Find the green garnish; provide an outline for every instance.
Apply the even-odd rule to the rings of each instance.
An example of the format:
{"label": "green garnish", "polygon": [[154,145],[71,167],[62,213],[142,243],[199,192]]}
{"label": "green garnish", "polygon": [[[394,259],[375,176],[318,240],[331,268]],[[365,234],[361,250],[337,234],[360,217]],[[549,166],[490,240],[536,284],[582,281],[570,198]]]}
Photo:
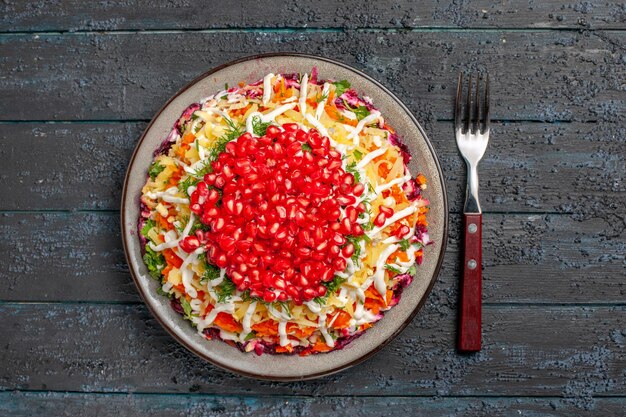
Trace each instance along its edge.
{"label": "green garnish", "polygon": [[152,164],[148,172],[151,179],[153,180],[166,168],[157,161]]}
{"label": "green garnish", "polygon": [[353,153],[354,157],[356,161],[360,161],[362,159],[363,155],[359,150],[355,149]]}
{"label": "green garnish", "polygon": [[189,302],[183,297],[182,297],[178,299],[184,311],[184,314],[186,318],[191,318],[192,310],[192,308]]}
{"label": "green garnish", "polygon": [[416,266],[414,265],[412,265],[407,272],[408,274],[412,276],[416,274],[417,270]]}
{"label": "green garnish", "polygon": [[225,119],[228,127],[225,133],[217,141],[215,146],[209,150],[209,154],[198,169],[194,172],[194,176],[199,178],[204,176],[204,175],[212,172],[212,162],[215,161],[220,154],[225,151],[226,145],[230,142],[236,139],[243,134],[245,130],[243,124],[236,125],[231,119]]}
{"label": "green garnish", "polygon": [[148,219],[144,224],[141,230],[141,234],[145,237],[148,237],[148,234],[151,229],[156,226],[156,224],[154,220]]}
{"label": "green garnish", "polygon": [[218,297],[217,303],[223,303],[227,301],[230,297],[234,295],[236,288],[235,284],[227,277],[225,277],[223,283],[216,287],[215,288],[216,293]]}
{"label": "green garnish", "polygon": [[161,270],[165,264],[165,260],[162,255],[154,251],[147,245],[146,245],[145,249],[146,251],[143,257],[144,262],[149,270],[149,274],[156,280],[161,281],[162,273],[161,275]]}
{"label": "green garnish", "polygon": [[165,292],[162,287],[163,286],[159,286],[156,291],[158,295],[165,296],[169,297],[170,295],[170,294]]}
{"label": "green garnish", "polygon": [[340,97],[343,93],[351,87],[350,83],[346,80],[341,80],[343,81],[338,81],[333,83],[336,89],[335,90],[335,95],[336,97]]}
{"label": "green garnish", "polygon": [[213,265],[207,264],[206,269],[200,281],[201,283],[205,283],[208,280],[212,280],[216,279],[220,277],[220,269],[217,267]]}
{"label": "green garnish", "polygon": [[247,341],[248,341],[256,337],[256,333],[255,331],[251,331],[251,332],[247,334],[244,340]]}
{"label": "green garnish", "polygon": [[[361,179],[360,174],[356,167],[356,161],[352,161],[352,162],[346,165],[346,172],[351,173],[354,177],[356,182],[360,182]],[[357,152],[359,151],[354,151]]]}
{"label": "green garnish", "polygon": [[398,242],[400,249],[404,251],[408,250],[411,245],[411,244],[408,239],[404,239]]}
{"label": "green garnish", "polygon": [[396,273],[394,274],[399,274],[402,272],[399,269],[392,265],[386,263],[385,268],[386,269],[390,271]]}
{"label": "green garnish", "polygon": [[185,179],[178,184],[178,189],[189,197],[188,188],[192,186],[195,186],[200,180],[197,178],[192,177],[194,176],[187,176]]}
{"label": "green garnish", "polygon": [[328,98],[328,93],[324,93],[326,94],[322,94],[316,97],[316,102],[319,103],[323,102],[324,101]]}
{"label": "green garnish", "polygon": [[344,282],[347,280],[338,276],[334,276],[333,280],[326,282],[321,282],[327,289],[326,294],[322,297],[316,297],[312,300],[321,305],[325,305],[330,295],[336,293]]}
{"label": "green garnish", "polygon": [[366,106],[360,106],[356,108],[351,108],[352,111],[355,115],[359,121],[370,115],[370,112]]}
{"label": "green garnish", "polygon": [[306,151],[311,152],[312,150],[311,146],[307,143],[302,143],[302,147],[301,145],[302,151]]}
{"label": "green garnish", "polygon": [[253,131],[255,135],[260,137],[265,135],[266,133],[267,128],[270,126],[271,122],[263,122],[260,116],[254,116],[252,119],[252,123]]}

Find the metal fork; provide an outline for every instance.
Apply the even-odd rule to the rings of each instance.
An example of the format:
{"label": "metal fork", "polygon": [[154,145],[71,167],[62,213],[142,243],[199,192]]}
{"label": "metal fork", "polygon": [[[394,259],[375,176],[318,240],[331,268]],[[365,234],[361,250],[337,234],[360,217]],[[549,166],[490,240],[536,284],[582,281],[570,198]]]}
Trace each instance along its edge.
{"label": "metal fork", "polygon": [[468,80],[465,109],[462,113],[463,102],[463,74],[460,73],[458,80],[455,110],[455,131],[457,146],[466,163],[467,169],[467,178],[466,197],[464,209],[464,253],[463,280],[461,286],[461,302],[459,318],[459,326],[458,349],[463,352],[472,352],[479,351],[481,347],[482,261],[482,213],[478,196],[478,176],[477,167],[486,150],[489,138],[489,78],[488,73],[484,80],[484,96],[481,101],[480,88],[481,78],[477,75],[475,85],[475,93],[472,98],[472,74],[469,75]]}

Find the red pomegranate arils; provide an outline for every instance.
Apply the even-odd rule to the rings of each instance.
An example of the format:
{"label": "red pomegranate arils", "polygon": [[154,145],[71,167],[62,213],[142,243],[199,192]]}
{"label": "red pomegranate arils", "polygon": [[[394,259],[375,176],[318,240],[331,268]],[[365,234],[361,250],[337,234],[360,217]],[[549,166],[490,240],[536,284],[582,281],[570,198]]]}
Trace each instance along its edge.
{"label": "red pomegranate arils", "polygon": [[[363,234],[362,226],[357,223],[358,215],[366,210],[363,203],[354,206],[366,188],[342,168],[341,154],[330,148],[330,140],[315,130],[304,131],[295,124],[286,124],[281,127],[270,125],[263,137],[255,138],[247,133],[227,144],[225,149],[212,164],[213,172],[206,174],[190,196],[190,208],[209,229],[202,235],[209,262],[227,270],[227,274],[240,291],[250,290],[251,297],[261,297],[265,302],[293,300],[297,304],[326,294],[326,287],[321,283],[331,281],[336,273],[346,270],[347,260],[354,254],[354,245],[346,242],[346,236]],[[197,237],[192,237],[185,248],[193,251],[202,244]],[[341,218],[340,206],[345,209],[345,217]],[[311,150],[303,150],[304,142]]]}

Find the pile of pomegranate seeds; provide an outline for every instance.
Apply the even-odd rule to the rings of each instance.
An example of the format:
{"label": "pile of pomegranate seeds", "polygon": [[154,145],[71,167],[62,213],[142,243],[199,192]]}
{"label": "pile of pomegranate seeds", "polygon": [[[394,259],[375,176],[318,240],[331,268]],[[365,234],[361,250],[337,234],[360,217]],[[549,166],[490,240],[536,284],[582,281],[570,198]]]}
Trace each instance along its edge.
{"label": "pile of pomegranate seeds", "polygon": [[210,230],[187,238],[180,244],[184,250],[193,251],[201,245],[205,246],[209,262],[225,270],[239,291],[250,290],[250,297],[258,297],[267,302],[292,300],[298,304],[326,294],[327,288],[322,283],[332,281],[336,272],[346,270],[347,259],[353,255],[355,248],[345,237],[362,235],[365,231],[356,221],[366,207],[356,199],[364,193],[364,186],[342,168],[342,155],[331,147],[329,138],[312,129],[306,132],[294,124],[286,124],[281,127],[269,126],[264,136],[256,138],[247,133],[226,145],[226,149],[212,164],[213,173],[206,174],[190,197],[190,208]]}

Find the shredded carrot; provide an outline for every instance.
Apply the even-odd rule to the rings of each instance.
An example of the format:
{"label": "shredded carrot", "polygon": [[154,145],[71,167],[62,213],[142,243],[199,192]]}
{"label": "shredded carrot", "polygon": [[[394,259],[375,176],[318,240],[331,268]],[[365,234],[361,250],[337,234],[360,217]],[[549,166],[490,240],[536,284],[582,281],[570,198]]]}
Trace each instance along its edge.
{"label": "shredded carrot", "polygon": [[333,348],[329,346],[322,340],[319,340],[313,345],[312,350],[314,352],[326,352],[332,350]]}
{"label": "shredded carrot", "polygon": [[181,258],[176,255],[171,249],[167,249],[162,252],[164,257],[165,258],[168,265],[171,265],[177,268],[180,268],[183,262]]}
{"label": "shredded carrot", "polygon": [[281,353],[289,353],[293,352],[293,346],[290,345],[292,344],[289,344],[285,346],[276,346],[276,352]]}
{"label": "shredded carrot", "polygon": [[305,326],[301,327],[295,323],[288,323],[286,327],[287,334],[292,334],[300,339],[308,337],[313,334],[316,328],[311,326]]}
{"label": "shredded carrot", "polygon": [[[326,322],[327,320],[327,326],[332,320],[332,328],[340,329],[349,327],[349,323],[351,319],[350,314],[342,310],[337,310],[337,313],[331,314],[327,317]],[[334,318],[337,314],[337,316],[334,320]]]}
{"label": "shredded carrot", "polygon": [[397,250],[390,255],[390,258],[396,258],[403,262],[408,262],[409,259],[407,254],[405,251]]}
{"label": "shredded carrot", "polygon": [[224,330],[235,333],[238,333],[242,331],[242,326],[237,322],[235,320],[230,314],[223,312],[219,312],[214,321],[215,325],[219,327]]}
{"label": "shredded carrot", "polygon": [[173,268],[173,266],[172,265],[168,265],[160,272],[166,277],[168,277],[169,274]]}
{"label": "shredded carrot", "polygon": [[333,104],[327,104],[324,108],[329,117],[342,123],[348,125],[356,127],[358,123],[356,120],[351,120],[344,117]]}
{"label": "shredded carrot", "polygon": [[278,335],[278,322],[271,320],[267,320],[260,323],[256,324],[251,327],[256,333],[258,337],[270,336],[274,336]]}

